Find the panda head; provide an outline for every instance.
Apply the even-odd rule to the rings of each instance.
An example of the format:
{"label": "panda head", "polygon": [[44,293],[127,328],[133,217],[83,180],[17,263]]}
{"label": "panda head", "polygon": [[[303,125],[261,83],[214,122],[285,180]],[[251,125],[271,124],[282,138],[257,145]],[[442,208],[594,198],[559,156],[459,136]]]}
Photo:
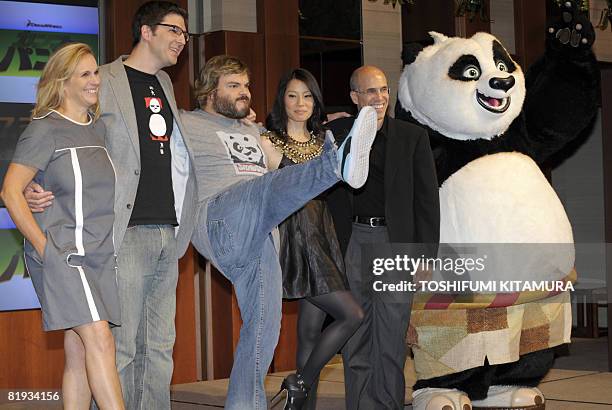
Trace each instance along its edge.
{"label": "panda head", "polygon": [[232,155],[241,161],[246,162],[258,163],[262,160],[263,154],[256,139],[252,135],[244,134],[232,134],[228,136],[227,143]]}
{"label": "panda head", "polygon": [[525,97],[525,79],[521,69],[495,37],[487,33],[478,33],[468,39],[456,37],[450,38],[435,32],[429,32],[435,43],[421,50],[413,61],[406,65],[400,79],[398,98],[403,108],[411,113],[412,117],[447,137],[460,140],[483,139],[491,139],[505,132],[516,117],[520,114]]}

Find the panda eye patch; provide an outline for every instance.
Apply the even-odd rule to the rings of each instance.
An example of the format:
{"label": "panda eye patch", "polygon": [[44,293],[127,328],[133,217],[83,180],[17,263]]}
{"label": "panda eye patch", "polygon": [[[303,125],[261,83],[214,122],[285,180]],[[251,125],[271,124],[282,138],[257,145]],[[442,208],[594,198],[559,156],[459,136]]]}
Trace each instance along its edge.
{"label": "panda eye patch", "polygon": [[450,78],[461,81],[473,81],[477,80],[480,76],[482,71],[479,63],[475,56],[471,55],[463,55],[453,64],[449,70],[448,74]]}
{"label": "panda eye patch", "polygon": [[[496,67],[501,71],[506,71],[510,73],[514,72],[516,70],[516,66],[505,49],[498,41],[494,41],[492,49],[493,49],[493,58],[496,64]],[[500,67],[500,64],[504,64],[507,70],[502,70]]]}

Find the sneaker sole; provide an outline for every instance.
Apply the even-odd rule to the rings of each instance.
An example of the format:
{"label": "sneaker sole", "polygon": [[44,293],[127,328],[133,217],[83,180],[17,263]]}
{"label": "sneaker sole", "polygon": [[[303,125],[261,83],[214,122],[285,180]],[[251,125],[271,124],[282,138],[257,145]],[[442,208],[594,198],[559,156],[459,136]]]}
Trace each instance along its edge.
{"label": "sneaker sole", "polygon": [[486,407],[474,406],[473,405],[472,410],[545,410],[545,403],[541,403],[543,404],[538,404],[530,406],[520,406],[516,407],[500,406]]}
{"label": "sneaker sole", "polygon": [[370,150],[377,132],[377,116],[374,108],[366,106],[362,108],[350,131],[349,136],[351,138],[348,165],[348,169],[343,174],[347,183],[352,187],[356,189],[362,187],[368,178]]}

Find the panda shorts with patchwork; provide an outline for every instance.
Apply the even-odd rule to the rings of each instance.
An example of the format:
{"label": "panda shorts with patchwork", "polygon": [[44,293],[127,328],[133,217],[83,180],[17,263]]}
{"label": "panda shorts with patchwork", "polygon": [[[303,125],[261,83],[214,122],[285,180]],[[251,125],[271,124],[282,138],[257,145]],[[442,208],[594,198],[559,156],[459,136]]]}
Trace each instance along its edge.
{"label": "panda shorts with patchwork", "polygon": [[43,118],[33,120],[21,135],[12,161],[39,170],[33,180],[55,195],[52,205],[43,212],[33,215],[47,238],[44,255],[41,259],[29,242],[25,241],[25,261],[43,311],[43,326],[45,330],[67,329],[100,320],[106,320],[112,325],[120,325],[120,315],[116,276],[116,262],[113,238],[115,172],[104,143],[104,126],[102,122],[82,124],[74,122],[53,111]]}

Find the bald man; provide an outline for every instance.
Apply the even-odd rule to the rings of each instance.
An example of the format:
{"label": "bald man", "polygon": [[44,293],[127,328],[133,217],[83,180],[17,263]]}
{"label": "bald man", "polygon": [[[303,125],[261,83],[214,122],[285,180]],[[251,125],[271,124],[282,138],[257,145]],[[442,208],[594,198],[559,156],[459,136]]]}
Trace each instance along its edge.
{"label": "bald man", "polygon": [[[419,257],[422,251],[431,254],[439,240],[439,210],[438,189],[434,163],[427,132],[419,126],[391,118],[387,114],[390,92],[384,72],[375,66],[363,66],[354,71],[350,80],[350,98],[360,111],[365,106],[375,107],[378,129],[370,155],[370,173],[365,186],[355,191],[345,184],[338,185],[328,198],[340,244],[345,255],[346,271],[351,290],[364,309],[365,317],[361,326],[343,349],[347,409],[403,409],[405,392],[404,367],[406,356],[405,338],[409,322],[412,294],[406,291],[399,295],[374,291],[374,281],[381,280],[389,283],[412,279],[409,272],[374,277],[371,266],[362,266],[362,252],[374,251],[374,257],[380,257],[380,244],[398,243],[429,244],[418,247]],[[327,124],[340,143],[353,125],[354,118],[341,118]]]}

